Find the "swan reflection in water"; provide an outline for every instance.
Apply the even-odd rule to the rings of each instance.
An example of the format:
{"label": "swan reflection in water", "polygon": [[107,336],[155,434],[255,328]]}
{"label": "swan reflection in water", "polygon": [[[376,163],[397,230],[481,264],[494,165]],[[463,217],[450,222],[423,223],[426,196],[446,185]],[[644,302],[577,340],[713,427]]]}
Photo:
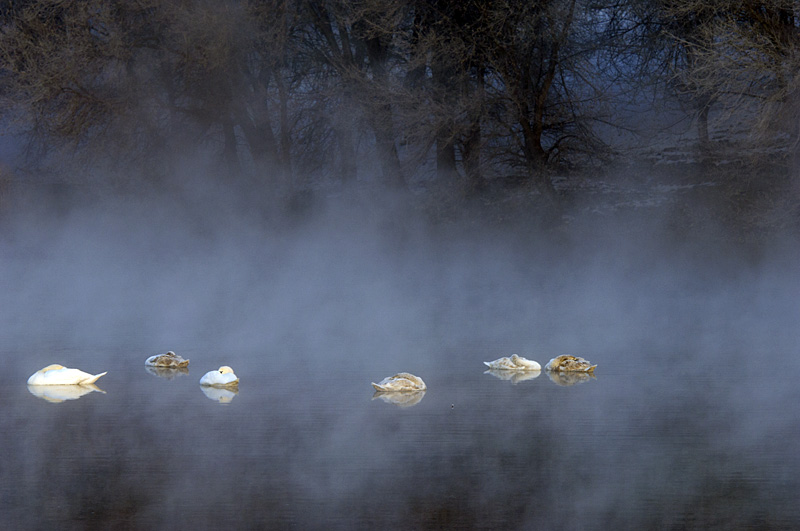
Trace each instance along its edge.
{"label": "swan reflection in water", "polygon": [[217,401],[221,404],[229,404],[238,394],[238,388],[232,387],[225,388],[221,387],[203,386],[199,386],[206,397],[213,401]]}
{"label": "swan reflection in water", "polygon": [[551,381],[561,386],[571,386],[587,382],[596,379],[595,375],[591,372],[560,372],[548,371],[547,374]]}
{"label": "swan reflection in water", "polygon": [[28,389],[31,394],[46,401],[53,403],[60,403],[69,400],[75,400],[85,395],[96,391],[106,395],[106,393],[94,384],[84,384],[80,385],[27,385]]}
{"label": "swan reflection in water", "polygon": [[189,374],[189,370],[187,367],[173,368],[168,368],[152,366],[145,366],[145,370],[150,374],[163,379],[171,380],[175,378],[180,376]]}
{"label": "swan reflection in water", "polygon": [[372,400],[378,398],[387,403],[393,404],[399,407],[409,407],[417,405],[425,395],[426,391],[424,390],[420,390],[416,391],[407,391],[403,392],[395,391],[376,391],[373,395]]}
{"label": "swan reflection in water", "polygon": [[541,371],[533,370],[520,371],[499,369],[491,369],[484,371],[484,374],[490,374],[501,380],[507,381],[511,381],[512,384],[516,384],[523,381],[531,380],[537,378],[541,375]]}

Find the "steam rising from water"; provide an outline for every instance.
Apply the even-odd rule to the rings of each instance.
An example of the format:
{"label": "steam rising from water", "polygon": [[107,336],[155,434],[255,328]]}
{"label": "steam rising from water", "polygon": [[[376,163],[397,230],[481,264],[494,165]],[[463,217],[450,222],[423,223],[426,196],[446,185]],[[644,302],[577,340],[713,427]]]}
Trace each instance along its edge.
{"label": "steam rising from water", "polygon": [[[454,223],[428,225],[419,211],[392,203],[384,209],[334,198],[321,201],[321,213],[289,220],[222,201],[188,205],[173,201],[105,201],[55,217],[30,215],[11,220],[2,240],[0,320],[8,400],[16,414],[7,421],[32,447],[12,439],[27,486],[40,492],[49,456],[72,452],[50,472],[58,486],[73,481],[87,501],[102,494],[79,479],[81,462],[127,495],[138,521],[168,525],[176,491],[182,509],[264,507],[295,525],[315,523],[300,507],[315,501],[325,516],[351,514],[356,522],[458,522],[464,525],[589,525],[579,514],[556,511],[567,492],[580,509],[614,524],[612,507],[633,496],[638,507],[654,504],[656,519],[643,525],[663,525],[669,504],[710,506],[690,497],[704,489],[732,489],[737,504],[756,483],[728,481],[732,474],[750,474],[780,462],[770,438],[791,432],[797,425],[773,406],[796,401],[797,346],[800,291],[794,243],[779,239],[756,247],[733,245],[718,231],[688,236],[662,230],[657,219],[591,230],[593,220],[576,217],[570,226],[541,232],[524,223],[490,226],[479,216]],[[32,408],[12,387],[39,368],[56,361],[94,372],[109,370],[104,391],[62,404],[61,414]],[[483,373],[483,361],[514,353],[545,363],[557,354],[574,353],[598,364],[597,381],[560,388],[544,377],[513,386]],[[242,379],[240,393],[223,409],[200,394],[193,376],[163,382],[143,372],[144,358],[171,350],[191,359],[194,375],[227,363]],[[430,387],[424,399],[409,409],[372,401],[369,383],[399,371],[419,373]],[[782,475],[769,488],[797,493],[797,481]],[[115,425],[122,402],[124,396],[130,431]],[[393,492],[383,492],[380,472],[391,470]],[[207,509],[205,524],[221,523],[213,510]],[[24,414],[47,416],[28,427]],[[252,512],[247,521],[266,523],[264,514]],[[615,490],[600,487],[622,473]],[[147,460],[153,452],[164,452],[157,462]]]}
{"label": "steam rising from water", "polygon": [[234,210],[221,201],[189,209],[178,202],[114,201],[72,211],[62,218],[30,217],[17,222],[4,237],[0,275],[5,294],[0,316],[5,339],[48,349],[61,344],[95,344],[127,338],[150,353],[199,347],[222,349],[237,362],[236,351],[264,350],[279,363],[291,363],[292,353],[305,352],[313,365],[330,361],[331,347],[358,343],[373,353],[372,362],[412,356],[420,363],[436,364],[435,349],[477,340],[493,354],[534,353],[550,357],[571,352],[588,355],[600,348],[611,352],[672,341],[676,333],[703,341],[704,329],[727,327],[731,335],[710,340],[750,345],[754,352],[766,337],[774,340],[793,328],[797,313],[796,251],[779,246],[756,250],[737,248],[716,239],[680,240],[657,229],[626,234],[611,226],[605,234],[562,231],[542,236],[525,226],[484,227],[480,219],[459,225],[427,226],[418,210],[393,211],[383,218],[379,208],[361,209],[350,203],[329,204],[325,214],[291,226],[271,218]]}

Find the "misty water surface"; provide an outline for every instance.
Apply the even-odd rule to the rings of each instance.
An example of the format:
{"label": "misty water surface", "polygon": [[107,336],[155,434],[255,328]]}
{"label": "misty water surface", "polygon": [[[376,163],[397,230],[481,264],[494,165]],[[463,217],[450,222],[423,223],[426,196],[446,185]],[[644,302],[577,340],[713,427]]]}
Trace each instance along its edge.
{"label": "misty water surface", "polygon": [[[800,289],[794,245],[782,240],[747,250],[712,233],[674,236],[658,229],[605,235],[568,229],[542,235],[506,226],[487,231],[480,223],[426,225],[411,212],[386,219],[381,212],[331,208],[316,221],[282,223],[236,211],[186,212],[179,208],[138,204],[77,211],[49,223],[35,216],[14,221],[3,235],[0,261],[2,382],[0,524],[4,529],[157,528],[503,528],[507,529],[796,528],[800,523],[798,368]],[[514,353],[545,362],[555,355],[572,352],[598,364],[595,378],[568,387],[545,375],[515,383],[484,373],[483,361]],[[30,374],[52,362],[107,374],[94,393],[53,404],[31,394],[24,382]],[[374,398],[370,383],[402,370],[424,377],[430,390],[414,405],[404,408]],[[237,394],[223,404],[205,395],[197,383],[202,373],[230,364],[242,380]],[[146,372],[144,359],[169,349],[191,360],[189,372],[167,379]]]}

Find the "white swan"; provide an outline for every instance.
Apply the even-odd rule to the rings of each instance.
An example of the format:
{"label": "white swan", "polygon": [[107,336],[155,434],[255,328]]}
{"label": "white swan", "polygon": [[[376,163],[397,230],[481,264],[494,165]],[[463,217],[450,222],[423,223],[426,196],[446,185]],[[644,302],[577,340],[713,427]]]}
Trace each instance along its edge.
{"label": "white swan", "polygon": [[177,355],[172,351],[170,351],[165,354],[150,356],[145,362],[146,367],[147,366],[169,368],[183,368],[188,366],[190,360],[184,360],[181,356]]}
{"label": "white swan", "polygon": [[515,354],[510,357],[503,357],[490,362],[484,362],[485,365],[491,369],[496,370],[530,371],[541,371],[541,365],[537,362],[533,360],[529,360]]}
{"label": "white swan", "polygon": [[412,374],[403,372],[386,378],[377,384],[373,382],[372,385],[377,391],[384,392],[396,392],[423,391],[427,389],[426,385],[422,379]]}
{"label": "white swan", "polygon": [[547,371],[562,372],[585,372],[592,373],[597,365],[593,365],[583,358],[569,355],[561,355],[550,360],[546,366]]}
{"label": "white swan", "polygon": [[68,368],[58,364],[53,364],[42,369],[33,374],[27,381],[28,385],[85,385],[92,384],[108,372],[93,375],[85,372],[78,369]]}
{"label": "white swan", "polygon": [[233,371],[231,367],[227,366],[221,366],[217,371],[210,371],[203,376],[199,381],[200,385],[216,387],[229,387],[238,386],[239,380]]}

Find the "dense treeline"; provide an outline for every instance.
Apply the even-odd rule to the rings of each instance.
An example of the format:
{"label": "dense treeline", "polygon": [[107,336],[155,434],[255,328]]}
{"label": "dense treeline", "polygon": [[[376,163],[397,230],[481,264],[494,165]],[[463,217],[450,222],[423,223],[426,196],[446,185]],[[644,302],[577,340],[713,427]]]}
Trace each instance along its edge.
{"label": "dense treeline", "polygon": [[798,1],[625,0],[336,0],[9,0],[1,5],[0,73],[5,121],[26,132],[33,145],[165,169],[174,154],[196,149],[210,155],[222,175],[248,175],[279,191],[304,187],[309,179],[355,180],[361,176],[379,176],[386,184],[403,189],[420,173],[462,183],[467,192],[479,191],[498,176],[529,180],[545,193],[553,192],[550,168],[605,160],[614,153],[606,137],[611,129],[631,129],[630,110],[646,112],[653,101],[677,101],[696,122],[700,149],[710,153],[709,117],[712,112],[740,114],[755,140],[784,138],[791,147],[800,141]]}

